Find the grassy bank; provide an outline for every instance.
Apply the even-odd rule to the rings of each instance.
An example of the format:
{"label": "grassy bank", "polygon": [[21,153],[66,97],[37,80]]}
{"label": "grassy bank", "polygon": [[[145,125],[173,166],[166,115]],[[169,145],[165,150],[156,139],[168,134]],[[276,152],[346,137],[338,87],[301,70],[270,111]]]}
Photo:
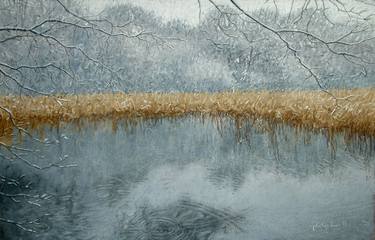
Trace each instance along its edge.
{"label": "grassy bank", "polygon": [[343,132],[351,134],[375,136],[375,89],[359,89],[357,90],[347,90],[331,91],[338,98],[336,99],[325,93],[318,91],[272,92],[263,91],[257,92],[200,93],[179,93],[159,94],[155,93],[115,94],[70,95],[66,96],[28,97],[4,96],[0,98],[0,136],[8,133],[13,127],[11,112],[17,125],[25,127],[33,127],[43,124],[58,124],[62,122],[73,122],[80,119],[86,119],[94,121],[111,118],[117,120],[124,118],[152,118],[175,117],[191,114],[196,114],[214,117],[229,116],[239,120],[250,119],[264,119],[271,122],[288,124],[313,130],[324,129],[332,133]]}

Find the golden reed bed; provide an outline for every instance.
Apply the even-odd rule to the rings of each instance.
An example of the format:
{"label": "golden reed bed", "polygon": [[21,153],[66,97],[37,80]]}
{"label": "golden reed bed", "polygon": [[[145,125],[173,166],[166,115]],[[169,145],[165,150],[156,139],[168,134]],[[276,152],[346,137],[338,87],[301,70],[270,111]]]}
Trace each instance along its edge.
{"label": "golden reed bed", "polygon": [[326,93],[317,91],[267,92],[269,91],[250,92],[198,93],[164,93],[104,94],[31,97],[4,96],[0,98],[0,137],[8,134],[15,128],[11,120],[11,113],[17,125],[27,128],[32,128],[44,124],[58,124],[62,122],[72,122],[82,119],[97,121],[103,119],[111,119],[116,120],[134,118],[153,118],[176,117],[194,114],[213,117],[229,116],[242,121],[248,119],[263,119],[273,123],[284,123],[294,126],[314,130],[324,130],[330,133],[343,132],[350,135],[356,135],[375,136],[375,89],[359,89],[355,90],[342,90],[332,91],[336,99]]}

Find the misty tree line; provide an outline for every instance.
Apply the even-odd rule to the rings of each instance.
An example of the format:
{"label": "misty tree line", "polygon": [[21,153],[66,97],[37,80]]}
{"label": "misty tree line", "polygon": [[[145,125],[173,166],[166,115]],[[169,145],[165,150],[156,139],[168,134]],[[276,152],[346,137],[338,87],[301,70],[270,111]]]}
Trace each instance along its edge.
{"label": "misty tree line", "polygon": [[166,22],[155,14],[129,4],[105,8],[98,16],[90,17],[84,7],[75,1],[8,0],[0,2],[0,81],[2,94],[48,94],[114,91],[132,92],[137,91],[212,91],[258,89],[305,89],[372,86],[374,81],[374,39],[372,15],[365,12],[355,12],[337,7],[337,16],[341,12],[342,17],[337,17],[324,8],[312,5],[304,5],[302,9],[283,14],[276,9],[259,9],[246,16],[235,6],[221,6],[211,1],[213,7],[209,13],[204,15],[197,26],[191,26],[179,20]]}
{"label": "misty tree line", "polygon": [[[0,94],[39,95],[92,92],[211,91],[261,89],[327,89],[337,87],[361,87],[374,85],[374,19],[371,13],[348,9],[337,0],[306,1],[302,8],[293,9],[284,15],[278,11],[277,5],[272,9],[261,9],[251,12],[245,11],[232,0],[225,7],[210,0],[212,8],[209,13],[202,15],[198,25],[192,26],[180,20],[167,22],[154,14],[129,4],[107,7],[98,15],[92,17],[78,0],[1,0],[0,5]],[[11,214],[0,216],[0,222],[17,227],[26,232],[33,232],[37,222],[24,221],[25,216],[12,213],[18,206],[15,200],[19,198],[32,203],[45,203],[48,194],[28,194],[31,190],[29,182],[23,176],[18,177],[18,166],[13,165],[0,174],[0,200]],[[1,163],[18,162],[25,168],[31,167],[36,176],[47,168],[64,167],[65,156],[47,157],[45,165],[31,164],[30,157],[34,152],[39,164],[41,159],[34,150],[11,147],[0,142]],[[22,132],[32,142],[48,147],[52,144]],[[0,111],[12,114],[0,104]],[[56,149],[61,142],[59,134]],[[341,16],[336,18],[334,12]]]}

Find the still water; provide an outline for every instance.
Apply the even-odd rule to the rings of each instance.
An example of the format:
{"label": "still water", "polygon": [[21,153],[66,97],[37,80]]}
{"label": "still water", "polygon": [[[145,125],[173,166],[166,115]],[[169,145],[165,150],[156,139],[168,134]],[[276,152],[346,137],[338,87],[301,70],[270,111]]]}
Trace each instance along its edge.
{"label": "still water", "polygon": [[[175,120],[143,121],[133,125],[119,124],[115,132],[111,123],[88,124],[78,130],[76,126],[67,125],[57,130],[46,127],[41,137],[47,144],[28,139],[19,142],[14,150],[30,162],[43,166],[58,161],[54,166],[44,170],[36,170],[18,159],[11,164],[4,158],[10,154],[2,152],[1,169],[2,183],[1,190],[16,193],[27,193],[22,197],[0,197],[0,218],[17,220],[26,228],[36,232],[30,233],[13,224],[0,222],[0,239],[123,239],[132,240],[161,239],[165,240],[254,239],[264,240],[339,239],[372,239],[374,230],[374,157],[353,146],[348,146],[340,135],[334,144],[329,144],[323,134],[299,134],[287,127],[270,131],[260,131],[247,125],[248,130],[240,134],[236,130],[234,122],[228,119],[219,126],[212,121],[203,121],[194,117]],[[19,187],[5,186],[5,178],[18,179]],[[72,164],[77,166],[63,168]]]}

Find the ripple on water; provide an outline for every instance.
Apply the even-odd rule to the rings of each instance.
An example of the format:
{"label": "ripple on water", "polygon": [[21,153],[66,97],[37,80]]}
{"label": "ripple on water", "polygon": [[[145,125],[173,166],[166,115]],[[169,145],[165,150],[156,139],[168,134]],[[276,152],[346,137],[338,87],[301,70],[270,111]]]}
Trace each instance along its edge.
{"label": "ripple on water", "polygon": [[239,214],[234,213],[228,210],[217,209],[188,199],[182,199],[176,203],[163,208],[155,208],[145,205],[138,209],[128,222],[121,234],[124,239],[129,239],[144,240],[148,239],[159,240],[189,240],[193,239],[200,240],[206,240],[216,233],[232,231],[242,231],[240,226],[245,218]]}

